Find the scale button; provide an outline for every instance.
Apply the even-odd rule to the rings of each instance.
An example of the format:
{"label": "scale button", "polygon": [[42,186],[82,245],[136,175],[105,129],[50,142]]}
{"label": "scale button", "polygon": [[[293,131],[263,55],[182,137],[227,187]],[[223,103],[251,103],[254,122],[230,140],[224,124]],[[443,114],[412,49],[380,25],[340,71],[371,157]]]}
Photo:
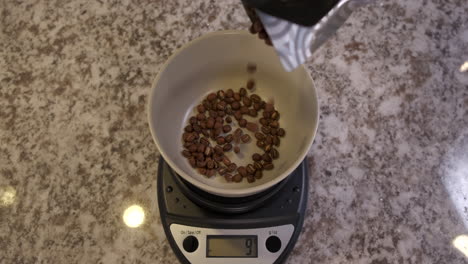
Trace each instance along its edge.
{"label": "scale button", "polygon": [[184,250],[190,253],[194,252],[198,248],[199,244],[198,240],[196,237],[192,236],[189,236],[185,238],[183,242],[183,246]]}
{"label": "scale button", "polygon": [[275,253],[279,251],[281,247],[281,240],[276,236],[271,236],[267,238],[266,242],[266,246],[267,250],[273,253]]}

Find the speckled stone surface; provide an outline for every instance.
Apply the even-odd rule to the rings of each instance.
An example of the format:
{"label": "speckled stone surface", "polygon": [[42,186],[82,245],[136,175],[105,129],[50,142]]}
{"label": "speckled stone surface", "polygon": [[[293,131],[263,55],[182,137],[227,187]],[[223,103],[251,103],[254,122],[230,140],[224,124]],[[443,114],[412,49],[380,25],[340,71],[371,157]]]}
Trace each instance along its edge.
{"label": "speckled stone surface", "polygon": [[[156,174],[159,154],[148,130],[145,109],[151,83],[162,64],[174,50],[195,37],[215,30],[248,28],[248,20],[239,1],[95,1],[1,1],[0,13],[0,263],[177,263],[164,235],[156,204]],[[468,2],[464,0],[389,0],[375,3],[355,13],[331,40],[317,51],[307,66],[316,82],[321,106],[321,121],[316,139],[309,156],[311,174],[308,210],[303,232],[287,263],[467,263],[467,258],[451,244],[455,238],[468,232],[468,71],[462,72],[462,66],[468,59]],[[143,225],[133,229],[126,226],[121,218],[124,210],[135,203],[143,207],[146,215]]]}

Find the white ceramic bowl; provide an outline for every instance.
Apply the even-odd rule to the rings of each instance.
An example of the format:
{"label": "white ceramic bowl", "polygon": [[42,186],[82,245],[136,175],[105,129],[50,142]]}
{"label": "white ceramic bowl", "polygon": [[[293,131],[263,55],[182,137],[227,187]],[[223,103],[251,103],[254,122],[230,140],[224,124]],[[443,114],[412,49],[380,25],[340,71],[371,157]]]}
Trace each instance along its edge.
{"label": "white ceramic bowl", "polygon": [[[241,197],[255,194],[271,187],[287,177],[300,163],[305,157],[314,139],[318,124],[318,101],[313,81],[304,67],[300,67],[292,72],[284,71],[274,50],[249,33],[241,31],[222,31],[205,35],[189,43],[173,54],[163,66],[153,84],[150,96],[148,114],[150,130],[161,154],[171,167],[183,178],[200,189],[216,195],[228,197]],[[275,169],[264,172],[263,178],[250,184],[245,179],[240,183],[227,183],[223,177],[219,176],[208,178],[197,173],[180,153],[183,149],[181,136],[188,119],[194,112],[194,108],[209,92],[231,88],[237,91],[244,85],[251,76],[256,82],[255,92],[265,100],[273,99],[276,108],[280,114],[280,126],[286,129],[286,136],[282,138],[279,148],[280,158],[274,161]],[[253,140],[251,144],[241,144],[241,152],[238,156],[231,151],[227,156],[239,165],[246,165],[251,161],[251,155],[256,152],[262,153]],[[248,62],[257,63],[257,72],[252,75],[247,74],[246,67]]]}

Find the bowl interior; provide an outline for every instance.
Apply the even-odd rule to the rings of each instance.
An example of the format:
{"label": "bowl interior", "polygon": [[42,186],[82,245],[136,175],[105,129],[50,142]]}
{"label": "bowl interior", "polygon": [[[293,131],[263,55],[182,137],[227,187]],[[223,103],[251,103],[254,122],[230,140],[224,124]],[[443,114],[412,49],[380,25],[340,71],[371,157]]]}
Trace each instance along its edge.
{"label": "bowl interior", "polygon": [[[261,41],[247,33],[236,31],[209,34],[192,42],[170,58],[156,79],[150,99],[149,112],[150,129],[162,155],[176,172],[193,184],[211,193],[226,196],[243,196],[253,194],[271,186],[287,176],[305,156],[313,140],[317,126],[318,108],[314,85],[307,71],[302,66],[292,72],[285,72],[273,48],[267,46]],[[279,159],[274,161],[275,169],[264,172],[263,178],[250,184],[245,179],[240,183],[228,183],[220,176],[208,178],[198,174],[181,154],[183,148],[181,136],[189,117],[195,113],[194,108],[210,92],[230,88],[236,91],[245,86],[248,78],[253,78],[256,83],[254,90],[248,94],[256,93],[266,101],[272,100],[280,114],[280,126],[286,130],[286,136],[282,138],[278,150],[280,154]],[[231,151],[227,155],[235,164],[244,166],[252,162],[251,155],[256,152],[263,153],[256,145],[254,135],[250,133],[253,141],[249,144],[241,144],[241,154],[236,154]],[[246,68],[248,61],[257,64],[257,73],[248,74]],[[233,121],[233,132],[237,127],[237,121]],[[259,119],[245,118],[250,121]]]}

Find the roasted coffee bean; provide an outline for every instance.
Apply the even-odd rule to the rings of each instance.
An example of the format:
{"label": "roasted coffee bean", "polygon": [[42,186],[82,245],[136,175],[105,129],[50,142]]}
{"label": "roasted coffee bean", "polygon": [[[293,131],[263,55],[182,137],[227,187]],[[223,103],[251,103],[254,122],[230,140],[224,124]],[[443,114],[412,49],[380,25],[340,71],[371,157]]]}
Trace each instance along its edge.
{"label": "roasted coffee bean", "polygon": [[198,144],[197,148],[197,152],[202,153],[204,153],[206,146],[202,144]]}
{"label": "roasted coffee bean", "polygon": [[191,157],[191,152],[187,150],[183,150],[182,153],[183,156],[187,158]]}
{"label": "roasted coffee bean", "polygon": [[224,122],[224,121],[223,117],[219,116],[215,118],[215,124],[217,122],[223,124]]}
{"label": "roasted coffee bean", "polygon": [[198,161],[204,161],[205,159],[205,157],[203,153],[194,153],[193,155],[196,159]]}
{"label": "roasted coffee bean", "polygon": [[256,110],[252,109],[249,109],[249,116],[253,117],[257,117],[258,114]]}
{"label": "roasted coffee bean", "polygon": [[275,111],[271,114],[271,118],[274,120],[278,120],[280,116],[278,112],[279,111]]}
{"label": "roasted coffee bean", "polygon": [[233,112],[232,107],[228,107],[225,112],[226,112],[226,115],[233,115],[234,114],[234,110]]}
{"label": "roasted coffee bean", "polygon": [[232,103],[231,106],[233,110],[237,110],[240,109],[241,105],[239,102],[236,101]]}
{"label": "roasted coffee bean", "polygon": [[226,123],[228,123],[228,124],[232,123],[232,118],[229,116],[228,115],[225,119]]}
{"label": "roasted coffee bean", "polygon": [[263,141],[258,140],[256,143],[257,146],[262,149],[265,147],[265,142]]}
{"label": "roasted coffee bean", "polygon": [[241,182],[243,178],[242,177],[241,175],[238,174],[234,175],[233,180],[233,181],[237,183]]}
{"label": "roasted coffee bean", "polygon": [[264,163],[263,166],[264,169],[267,170],[272,170],[274,167],[275,166],[271,163]]}
{"label": "roasted coffee bean", "polygon": [[219,163],[220,162],[222,162],[223,158],[223,156],[221,155],[215,155],[214,158],[215,161]]}
{"label": "roasted coffee bean", "polygon": [[212,169],[209,169],[208,171],[207,169],[206,176],[210,178],[214,176],[216,174],[216,170]]}
{"label": "roasted coffee bean", "polygon": [[278,121],[274,120],[275,121],[270,122],[269,126],[272,128],[278,128],[279,126],[279,125]]}
{"label": "roasted coffee bean", "polygon": [[267,119],[269,119],[271,115],[271,112],[263,111],[262,114],[263,117]]}
{"label": "roasted coffee bean", "polygon": [[209,117],[207,120],[206,125],[207,128],[211,129],[213,128],[215,123],[215,119],[213,117]]}
{"label": "roasted coffee bean", "polygon": [[260,118],[259,122],[264,126],[268,126],[269,124],[269,123],[268,119],[264,118]]}
{"label": "roasted coffee bean", "polygon": [[223,150],[221,146],[218,145],[214,147],[214,151],[217,155],[221,155],[223,154]]}
{"label": "roasted coffee bean", "polygon": [[209,135],[209,130],[207,129],[206,129],[202,130],[202,132],[203,136],[208,137],[209,137],[210,133]]}
{"label": "roasted coffee bean", "polygon": [[192,144],[191,142],[184,142],[183,145],[184,148],[188,149]]}
{"label": "roasted coffee bean", "polygon": [[275,109],[274,110],[274,105],[270,103],[267,103],[266,102],[264,111],[266,112],[270,112],[270,113],[274,111]]}
{"label": "roasted coffee bean", "polygon": [[235,99],[232,97],[228,98],[226,98],[223,100],[229,104],[233,104],[231,103],[235,102]]}
{"label": "roasted coffee bean", "polygon": [[258,125],[255,123],[251,122],[247,122],[246,127],[249,131],[254,132],[254,133],[258,131]]}
{"label": "roasted coffee bean", "polygon": [[236,171],[237,167],[237,164],[233,163],[231,163],[230,165],[229,163],[228,170],[229,172],[233,172]]}
{"label": "roasted coffee bean", "polygon": [[204,121],[206,117],[205,114],[203,114],[199,113],[198,115],[197,113],[197,120],[202,121],[203,119]]}
{"label": "roasted coffee bean", "polygon": [[278,131],[276,128],[271,128],[270,132],[272,136],[273,134],[273,136],[277,135]]}
{"label": "roasted coffee bean", "polygon": [[272,159],[268,153],[266,153],[262,155],[262,158],[265,163],[269,163],[272,162]]}
{"label": "roasted coffee bean", "polygon": [[248,123],[246,119],[240,119],[239,122],[238,121],[240,127],[246,127],[247,123]]}
{"label": "roasted coffee bean", "polygon": [[210,156],[213,154],[213,148],[209,146],[206,147],[204,152],[205,156],[209,157]]}
{"label": "roasted coffee bean", "polygon": [[205,168],[200,168],[199,166],[198,170],[199,174],[206,175],[207,171]]}
{"label": "roasted coffee bean", "polygon": [[233,149],[236,154],[240,152],[240,147],[238,146],[234,146],[234,148]]}
{"label": "roasted coffee bean", "polygon": [[205,113],[206,111],[206,109],[203,104],[201,104],[197,106],[197,109],[199,113]]}
{"label": "roasted coffee bean", "polygon": [[239,93],[241,97],[243,97],[247,95],[247,90],[246,89],[242,87],[241,89],[240,87]]}
{"label": "roasted coffee bean", "polygon": [[261,109],[261,104],[259,103],[255,103],[254,102],[253,107],[256,111],[260,111]]}
{"label": "roasted coffee bean", "polygon": [[210,110],[211,109],[211,105],[210,101],[209,101],[206,99],[202,101],[202,105],[204,106],[206,110]]}
{"label": "roasted coffee bean", "polygon": [[247,143],[249,142],[251,138],[248,134],[245,134],[241,136],[241,140],[243,143]]}
{"label": "roasted coffee bean", "polygon": [[195,133],[189,133],[186,138],[186,139],[187,142],[191,142],[197,138],[195,137],[197,137]]}
{"label": "roasted coffee bean", "polygon": [[247,65],[247,71],[250,75],[251,74],[255,73],[257,69],[257,65],[255,63],[249,62]]}
{"label": "roasted coffee bean", "polygon": [[283,128],[279,128],[278,131],[277,135],[281,137],[284,137],[285,135],[285,130]]}
{"label": "roasted coffee bean", "polygon": [[255,81],[252,79],[248,80],[248,81],[246,85],[247,89],[251,90],[253,89],[255,85]]}
{"label": "roasted coffee bean", "polygon": [[234,132],[233,135],[234,133],[234,138],[237,139],[235,138],[240,138],[242,136],[243,132],[241,128],[237,128]]}
{"label": "roasted coffee bean", "polygon": [[263,175],[263,174],[261,170],[257,170],[254,175],[255,179],[261,179]]}
{"label": "roasted coffee bean", "polygon": [[188,149],[189,151],[193,153],[197,151],[197,144],[192,144]]}
{"label": "roasted coffee bean", "polygon": [[253,175],[248,175],[246,178],[249,183],[251,183],[255,182],[255,179]]}
{"label": "roasted coffee bean", "polygon": [[250,97],[251,100],[255,103],[260,103],[262,101],[260,97],[256,94],[252,94]]}
{"label": "roasted coffee bean", "polygon": [[255,161],[261,161],[262,160],[262,156],[260,154],[256,153],[252,155],[252,159]]}
{"label": "roasted coffee bean", "polygon": [[265,139],[265,135],[259,132],[256,132],[255,134],[255,138],[258,140],[264,140]]}
{"label": "roasted coffee bean", "polygon": [[223,132],[226,133],[230,132],[232,129],[233,128],[229,125],[224,125],[223,128]]}
{"label": "roasted coffee bean", "polygon": [[219,90],[217,93],[217,97],[221,100],[223,100],[225,97],[225,92],[223,90]]}
{"label": "roasted coffee bean", "polygon": [[206,161],[199,161],[201,160],[197,161],[196,165],[198,166],[196,167],[202,168],[206,166]]}
{"label": "roasted coffee bean", "polygon": [[214,129],[221,129],[223,125],[221,122],[215,122],[214,127]]}
{"label": "roasted coffee bean", "polygon": [[193,130],[193,129],[192,125],[187,125],[184,129],[185,132],[192,132]]}
{"label": "roasted coffee bean", "polygon": [[234,93],[235,92],[231,89],[228,89],[225,94],[225,96],[229,98],[232,97],[233,97]]}
{"label": "roasted coffee bean", "polygon": [[216,169],[216,171],[219,167],[219,162],[215,160],[214,163],[214,169]]}
{"label": "roasted coffee bean", "polygon": [[215,100],[217,96],[215,93],[210,93],[207,97],[208,100],[211,101]]}
{"label": "roasted coffee bean", "polygon": [[219,145],[221,145],[225,144],[225,138],[222,136],[218,136],[216,139],[216,143]]}
{"label": "roasted coffee bean", "polygon": [[224,110],[222,111],[218,111],[217,113],[218,117],[221,117],[222,118],[226,116],[226,114]]}
{"label": "roasted coffee bean", "polygon": [[216,106],[216,109],[218,110],[218,114],[219,116],[219,111],[224,111],[226,107],[226,103],[223,101],[219,102],[218,102]]}
{"label": "roasted coffee bean", "polygon": [[235,119],[239,121],[240,120],[242,119],[242,115],[240,111],[236,111],[234,114]]}
{"label": "roasted coffee bean", "polygon": [[189,159],[189,163],[191,166],[191,167],[195,168],[196,166],[196,161],[195,157],[190,157]]}
{"label": "roasted coffee bean", "polygon": [[229,144],[225,144],[223,147],[223,151],[226,152],[230,151],[232,148],[232,144],[228,143]]}
{"label": "roasted coffee bean", "polygon": [[262,126],[261,129],[262,132],[266,135],[270,133],[271,131],[271,129],[270,128],[266,126]]}
{"label": "roasted coffee bean", "polygon": [[200,126],[202,130],[207,128],[206,124],[206,120],[204,121],[200,121]]}
{"label": "roasted coffee bean", "polygon": [[227,143],[231,143],[232,142],[234,138],[232,134],[229,134],[225,136],[225,139]]}
{"label": "roasted coffee bean", "polygon": [[189,120],[189,123],[192,124],[192,125],[197,123],[198,122],[197,118],[193,116],[193,118],[192,116]]}
{"label": "roasted coffee bean", "polygon": [[247,175],[247,171],[245,167],[244,166],[240,166],[237,168],[237,172],[243,177],[245,177]]}
{"label": "roasted coffee bean", "polygon": [[213,169],[215,165],[215,161],[210,158],[207,158],[206,163],[206,167],[209,169]]}
{"label": "roasted coffee bean", "polygon": [[222,128],[218,128],[214,129],[215,133],[214,131],[216,137],[220,136],[221,135],[223,131],[222,132]]}
{"label": "roasted coffee bean", "polygon": [[280,140],[278,136],[274,136],[276,137],[273,137],[273,145],[277,146],[277,148],[280,144]]}
{"label": "roasted coffee bean", "polygon": [[262,170],[263,168],[262,164],[259,162],[254,162],[254,168],[257,170]]}
{"label": "roasted coffee bean", "polygon": [[228,182],[232,182],[233,180],[233,178],[234,176],[228,173],[227,172],[224,176],[225,180]]}
{"label": "roasted coffee bean", "polygon": [[273,148],[270,150],[270,154],[272,158],[272,159],[276,159],[279,158],[279,153],[277,149]]}
{"label": "roasted coffee bean", "polygon": [[246,106],[242,106],[240,109],[241,114],[248,114],[249,112],[249,108]]}
{"label": "roasted coffee bean", "polygon": [[213,110],[210,110],[209,113],[209,117],[216,118],[217,116],[217,111]]}
{"label": "roasted coffee bean", "polygon": [[193,127],[194,131],[198,133],[200,133],[202,129],[200,125],[196,124],[194,124]]}
{"label": "roasted coffee bean", "polygon": [[234,95],[233,96],[236,101],[240,101],[241,99],[241,97],[239,93],[234,93]]}
{"label": "roasted coffee bean", "polygon": [[252,100],[251,102],[250,98],[246,97],[243,97],[242,101],[244,105],[245,106],[250,107],[252,104]]}
{"label": "roasted coffee bean", "polygon": [[230,163],[231,165],[231,163],[230,159],[226,156],[224,156],[222,161],[227,167]]}
{"label": "roasted coffee bean", "polygon": [[256,170],[254,166],[255,165],[249,164],[248,164],[246,168],[247,169],[247,173],[251,174],[255,173],[255,169]]}
{"label": "roasted coffee bean", "polygon": [[270,152],[272,148],[272,145],[268,144],[270,145],[266,145],[264,148],[265,152]]}
{"label": "roasted coffee bean", "polygon": [[225,175],[227,172],[227,168],[225,167],[221,167],[218,171],[220,175]]}
{"label": "roasted coffee bean", "polygon": [[266,145],[270,145],[273,144],[273,136],[269,135],[265,138],[265,141]]}

